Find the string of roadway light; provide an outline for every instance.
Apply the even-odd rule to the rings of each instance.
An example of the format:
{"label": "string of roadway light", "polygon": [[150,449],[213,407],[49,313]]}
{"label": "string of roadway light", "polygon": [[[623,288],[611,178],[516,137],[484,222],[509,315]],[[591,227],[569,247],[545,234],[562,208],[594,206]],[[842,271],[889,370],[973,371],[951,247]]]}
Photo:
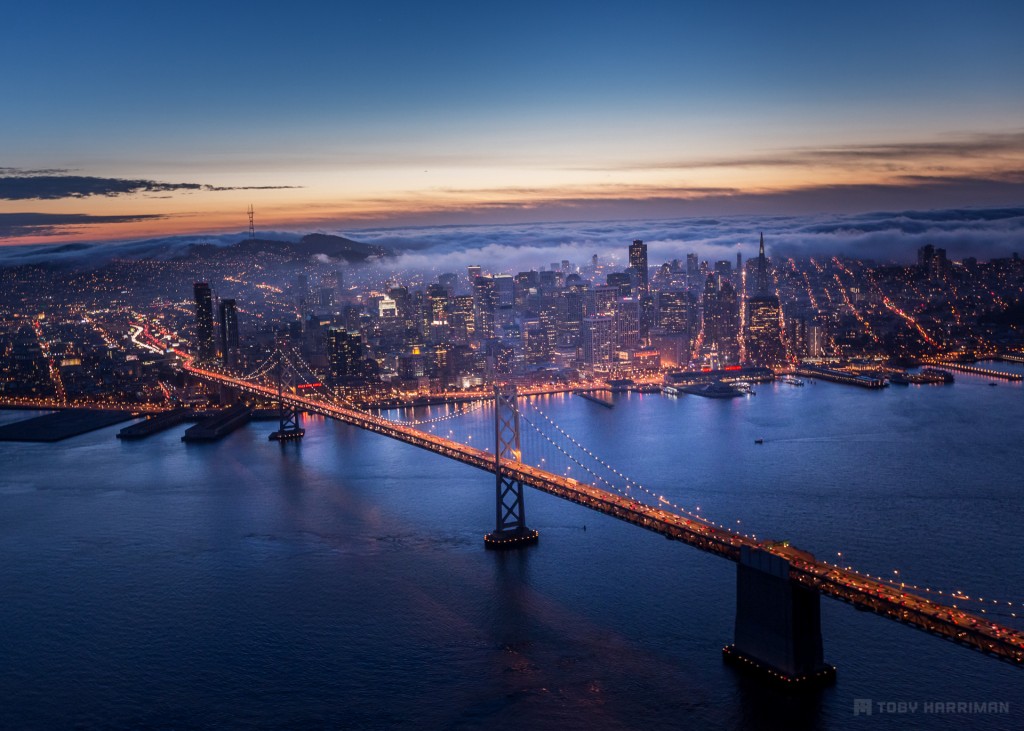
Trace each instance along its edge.
{"label": "string of roadway light", "polygon": [[[531,404],[538,414],[543,418],[568,441],[606,469],[625,481],[626,489],[635,488],[651,496],[659,503],[670,506],[688,516],[715,527],[736,532],[724,525],[709,519],[699,513],[700,507],[696,507],[696,512],[674,502],[630,478],[602,459],[592,451],[583,445],[555,422],[535,404]],[[756,540],[756,535],[750,535],[740,532],[745,537]]]}
{"label": "string of roadway light", "polygon": [[[627,489],[635,487],[655,498],[662,504],[667,504],[691,517],[720,528],[733,531],[753,540],[757,540],[756,535],[734,530],[691,511],[671,501],[629,478],[581,444],[535,405],[531,404],[536,411],[554,428],[574,445],[604,467],[625,481]],[[850,566],[843,566],[824,560],[823,563],[855,573],[859,576],[884,582],[896,587],[915,590],[963,601],[971,601],[1004,607],[1024,608],[1024,602],[1015,602],[990,598],[972,597],[958,590],[947,591],[925,586],[898,581],[891,578],[859,571]],[[577,462],[582,467],[618,491],[616,486]],[[564,453],[560,446],[548,438],[554,446]],[[1010,612],[1009,617],[1018,618],[1017,612]],[[536,428],[524,415],[523,419]],[[981,609],[981,613],[988,613],[985,609]],[[893,570],[898,575],[900,571]]]}
{"label": "string of roadway light", "polygon": [[[625,489],[591,469],[566,450],[520,411],[521,418],[560,453],[590,475],[625,497],[635,498],[634,488],[648,495],[661,505],[666,505],[693,519],[726,530],[732,531],[752,540],[757,540],[756,534],[748,534],[723,525],[668,499],[625,475],[582,444],[555,422],[531,400],[527,402],[546,422],[575,447],[606,469],[625,482]],[[1024,603],[969,595],[959,590],[944,590],[860,571],[849,565],[845,566],[826,560],[821,561],[826,564],[855,574],[868,579],[880,581],[901,589],[923,592],[962,602],[968,601],[996,609],[1005,608],[1024,609]],[[463,409],[439,417],[417,420],[384,419],[391,423],[407,426],[431,425],[456,418],[481,409],[491,402],[480,400]],[[314,370],[298,353],[294,355],[304,368],[299,368],[286,352],[279,351],[295,372],[300,374],[303,369],[317,381],[321,380]],[[348,399],[328,391],[319,393],[330,401],[363,412],[358,406]],[[1020,618],[1015,611],[1001,613],[981,608],[980,613]],[[269,367],[274,365],[273,354],[268,360]],[[318,382],[318,388],[327,388]],[[899,575],[899,570],[894,570],[894,574]],[[269,371],[267,366],[262,373]]]}
{"label": "string of roadway light", "polygon": [[480,410],[490,402],[487,400],[481,400],[470,403],[467,407],[436,417],[410,420],[390,418],[386,416],[384,418],[393,423],[405,426],[413,426],[429,424],[433,424],[446,421]]}

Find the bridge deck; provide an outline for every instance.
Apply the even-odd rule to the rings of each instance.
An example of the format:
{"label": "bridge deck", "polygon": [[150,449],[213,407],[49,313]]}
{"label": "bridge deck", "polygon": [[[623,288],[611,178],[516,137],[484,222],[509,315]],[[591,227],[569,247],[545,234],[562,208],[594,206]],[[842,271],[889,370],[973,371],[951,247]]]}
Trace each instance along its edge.
{"label": "bridge deck", "polygon": [[[1024,633],[954,607],[938,603],[895,586],[816,560],[810,553],[757,540],[586,484],[511,460],[503,460],[501,466],[504,472],[535,488],[733,561],[738,561],[741,545],[775,553],[790,562],[790,579],[860,608],[915,627],[1024,667]],[[469,446],[392,422],[380,417],[297,395],[288,395],[285,399],[303,409],[405,442],[492,473],[496,471],[494,455]],[[195,376],[234,386],[247,392],[277,399],[276,389],[187,364],[185,368]]]}

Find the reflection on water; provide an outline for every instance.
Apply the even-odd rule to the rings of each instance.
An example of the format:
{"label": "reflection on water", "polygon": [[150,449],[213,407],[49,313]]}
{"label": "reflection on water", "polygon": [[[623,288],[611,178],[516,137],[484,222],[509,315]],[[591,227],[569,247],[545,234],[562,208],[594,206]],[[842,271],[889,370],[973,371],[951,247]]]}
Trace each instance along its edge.
{"label": "reflection on water", "polygon": [[[1011,701],[1011,715],[872,716],[871,728],[1010,728],[1024,724],[1018,703],[1021,671],[905,627],[823,599],[826,658],[839,667],[838,685],[807,697],[783,697],[737,675],[721,662],[720,647],[731,640],[735,578],[732,564],[546,495],[527,491],[529,523],[541,533],[540,545],[512,555],[483,551],[481,538],[493,519],[493,477],[426,452],[326,420],[309,419],[304,442],[282,446],[266,441],[267,424],[252,424],[214,445],[182,445],[179,429],[131,444],[115,440],[116,427],[55,444],[0,444],[0,580],[4,662],[0,666],[1,726],[15,728],[142,726],[510,728],[854,728],[865,719],[853,715],[854,698],[894,701]],[[837,554],[863,570],[1020,602],[1019,519],[1024,507],[1017,465],[1024,390],[959,375],[954,386],[868,392],[819,382],[812,388],[759,385],[756,396],[724,402],[696,397],[617,396],[614,410],[562,395],[536,401],[572,435],[633,478],[723,523],[792,542],[825,558]],[[482,408],[457,428],[486,430],[494,415]]]}

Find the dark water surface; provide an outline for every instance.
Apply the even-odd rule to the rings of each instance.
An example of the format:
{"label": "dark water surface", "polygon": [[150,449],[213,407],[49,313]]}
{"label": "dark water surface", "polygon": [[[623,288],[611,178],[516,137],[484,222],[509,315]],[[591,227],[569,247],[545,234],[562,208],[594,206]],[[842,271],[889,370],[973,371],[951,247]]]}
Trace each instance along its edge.
{"label": "dark water surface", "polygon": [[[313,419],[302,444],[283,447],[267,441],[270,424],[252,424],[214,445],[183,445],[181,427],[139,442],[119,442],[114,427],[56,444],[0,444],[0,726],[7,728],[421,728],[1024,729],[1024,671],[832,600],[821,600],[826,658],[839,668],[835,687],[793,698],[770,691],[722,664],[721,647],[732,640],[736,571],[732,564],[544,494],[528,490],[529,523],[542,534],[537,547],[505,556],[483,551],[482,536],[493,520],[493,476],[340,423]],[[877,574],[1014,602],[1024,600],[1021,529],[1024,518],[1024,388],[959,374],[955,386],[897,388],[876,393],[832,384],[759,386],[757,396],[729,401],[644,395],[620,396],[610,411],[577,398],[552,397],[538,403],[564,427],[622,471],[724,524],[779,539]],[[1010,702],[1010,713],[924,714],[925,702]],[[854,699],[919,704],[916,713],[854,715]],[[0,421],[28,418],[29,412],[3,412]],[[487,422],[485,412],[461,418]]]}

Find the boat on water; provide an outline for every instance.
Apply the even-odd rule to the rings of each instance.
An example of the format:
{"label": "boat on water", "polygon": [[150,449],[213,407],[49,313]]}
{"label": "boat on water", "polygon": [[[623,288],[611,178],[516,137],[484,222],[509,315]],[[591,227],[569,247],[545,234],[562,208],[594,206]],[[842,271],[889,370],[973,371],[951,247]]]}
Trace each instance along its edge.
{"label": "boat on water", "polygon": [[797,386],[804,386],[805,382],[799,378],[794,375],[790,374],[785,374],[781,379],[781,381],[790,385]]}
{"label": "boat on water", "polygon": [[733,387],[745,394],[756,395],[756,392],[754,391],[751,383],[746,381],[737,381],[730,383]]}
{"label": "boat on water", "polygon": [[760,445],[764,443],[764,442],[763,438],[758,438],[754,440],[754,442],[756,445]]}
{"label": "boat on water", "polygon": [[707,384],[699,384],[683,387],[682,390],[684,393],[712,398],[717,398],[721,399],[738,397],[745,395],[742,391],[728,384],[716,380],[715,382]]}

